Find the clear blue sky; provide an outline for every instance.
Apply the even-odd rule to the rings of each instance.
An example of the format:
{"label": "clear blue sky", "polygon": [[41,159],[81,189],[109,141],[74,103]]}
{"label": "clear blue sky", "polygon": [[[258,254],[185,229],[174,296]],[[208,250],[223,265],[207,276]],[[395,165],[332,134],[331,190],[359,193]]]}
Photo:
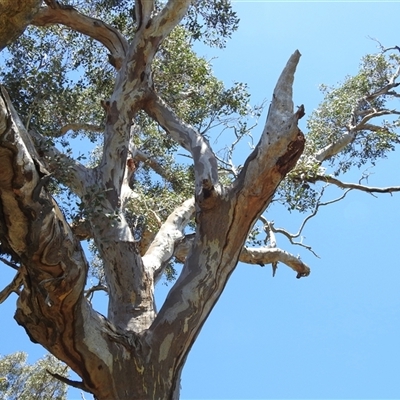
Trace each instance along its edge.
{"label": "clear blue sky", "polygon": [[[400,399],[400,265],[398,261],[400,216],[398,209],[400,195],[383,195],[376,197],[361,193],[350,193],[343,202],[321,209],[320,214],[307,225],[305,232],[306,240],[322,258],[318,259],[311,254],[289,245],[284,238],[278,238],[278,245],[301,256],[313,269],[309,278],[297,280],[294,272],[280,265],[276,277],[272,279],[270,267],[239,265],[192,349],[182,376],[182,399],[286,399],[303,398],[328,399],[351,398]],[[361,56],[376,51],[376,44],[368,36],[379,39],[386,46],[400,45],[399,26],[400,4],[395,2],[233,2],[241,20],[240,27],[224,51],[212,50],[199,46],[199,52],[210,57],[219,57],[213,61],[215,74],[229,85],[235,81],[247,81],[255,103],[270,98],[275,82],[291,53],[298,48],[302,54],[296,77],[294,100],[296,105],[304,104],[309,114],[321,100],[318,84],[336,84],[348,74],[356,73]],[[32,362],[45,351],[39,346],[31,344],[24,332],[12,319],[16,296],[0,306],[3,328],[0,332],[0,353],[4,354],[18,350],[30,352]],[[398,151],[388,159],[379,163],[369,181],[371,185],[400,185],[400,156]],[[300,218],[272,208],[268,217],[277,225],[296,232]],[[2,287],[12,279],[12,273],[2,266]],[[168,288],[162,285],[157,293],[160,303]],[[70,392],[70,400],[80,399],[79,390]],[[357,181],[361,174],[356,171],[347,178]],[[261,126],[253,135],[258,138]]]}

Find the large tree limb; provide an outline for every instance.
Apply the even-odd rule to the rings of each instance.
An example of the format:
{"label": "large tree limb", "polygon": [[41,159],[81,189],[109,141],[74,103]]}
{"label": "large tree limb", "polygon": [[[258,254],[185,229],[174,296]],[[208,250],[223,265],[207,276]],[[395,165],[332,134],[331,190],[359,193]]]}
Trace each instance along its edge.
{"label": "large tree limb", "polygon": [[263,132],[259,142],[254,150],[247,160],[240,174],[235,183],[245,197],[262,197],[266,207],[281,180],[295,165],[304,148],[304,137],[297,125],[298,121],[304,114],[304,106],[300,107],[297,112],[293,112],[292,89],[296,68],[300,58],[300,54],[297,50],[289,59],[279,78],[274,91],[272,100]]}
{"label": "large tree limb", "polygon": [[338,140],[333,143],[331,143],[320,150],[316,152],[314,156],[317,161],[321,163],[326,160],[334,156],[343,150],[347,146],[355,140],[356,135],[357,131],[352,130],[343,134]]}
{"label": "large tree limb", "polygon": [[204,136],[200,135],[194,128],[182,122],[170,108],[158,97],[156,93],[152,91],[149,95],[143,109],[148,113],[148,115],[158,122],[173,139],[189,152],[191,153],[194,162],[195,170],[195,189],[196,199],[201,201],[205,197],[209,197],[210,195],[219,184],[218,173],[218,167],[216,158]]}
{"label": "large tree limb", "polygon": [[147,25],[151,17],[151,13],[153,12],[154,8],[154,0],[135,0],[135,11],[137,27],[138,32],[142,27],[147,27]]}
{"label": "large tree limb", "polygon": [[126,39],[122,36],[118,30],[100,20],[89,17],[79,12],[70,6],[63,5],[57,2],[57,7],[42,7],[32,20],[32,24],[38,26],[44,26],[56,24],[61,24],[90,37],[103,44],[110,51],[110,62],[119,70],[127,53],[128,45]]}
{"label": "large tree limb", "polygon": [[194,214],[195,210],[193,198],[187,200],[181,205],[173,211],[161,227],[143,258],[143,262],[146,268],[153,273],[156,281],[160,278],[166,263],[171,259],[174,254],[175,247],[178,241],[184,239],[184,229],[187,225]]}
{"label": "large tree limb", "polygon": [[193,0],[169,0],[166,5],[162,8],[161,12],[156,15],[153,19],[153,24],[155,28],[154,33],[151,34],[154,36],[158,36],[160,43],[171,32],[174,27],[178,25],[185,15],[192,1]]}
{"label": "large tree limb", "polygon": [[[175,374],[179,374],[189,351],[204,322],[216,303],[237,263],[251,226],[268,204],[281,180],[295,165],[304,147],[304,138],[297,126],[297,122],[304,114],[303,106],[294,114],[291,96],[294,73],[301,53],[296,52],[291,57],[278,82],[263,135],[256,149],[249,157],[234,184],[223,192],[217,199],[218,207],[201,207],[196,210],[196,229],[194,241],[179,277],[171,289],[165,302],[144,338],[152,347],[153,361],[157,363],[160,370]],[[150,95],[144,106],[146,112],[175,136],[177,141],[192,152],[197,174],[196,195],[205,191],[200,177],[204,177],[207,183],[218,184],[217,168],[215,158],[208,145],[192,128],[184,126],[164,104],[160,103],[156,95]],[[174,354],[172,362],[169,357]]]}

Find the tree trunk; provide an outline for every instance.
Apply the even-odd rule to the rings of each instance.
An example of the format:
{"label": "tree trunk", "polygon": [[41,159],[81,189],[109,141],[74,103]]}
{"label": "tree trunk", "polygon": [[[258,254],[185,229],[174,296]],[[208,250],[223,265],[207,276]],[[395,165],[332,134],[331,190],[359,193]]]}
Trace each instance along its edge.
{"label": "tree trunk", "polygon": [[[130,45],[111,28],[82,16],[73,9],[54,4],[55,8],[42,10],[35,23],[61,22],[96,37],[96,29],[101,30],[99,41],[107,42],[118,70],[114,94],[102,104],[106,112],[103,157],[98,167],[91,169],[69,159],[47,144],[43,145],[39,134],[26,131],[18,117],[5,90],[1,89],[0,108],[0,240],[2,251],[10,254],[21,266],[10,290],[20,293],[15,318],[26,330],[32,341],[39,343],[72,368],[82,378],[81,382],[67,381],[72,385],[93,393],[98,400],[178,399],[181,373],[190,350],[208,316],[219,298],[237,264],[249,231],[258,217],[269,204],[277,187],[286,174],[294,167],[304,148],[304,137],[296,125],[304,110],[293,111],[292,88],[295,70],[301,54],[294,52],[277,83],[264,131],[258,144],[233,184],[226,187],[220,185],[216,158],[205,138],[191,127],[183,123],[155,92],[152,83],[151,64],[159,44],[182,18],[190,4],[189,0],[169,1],[160,13],[151,18],[153,3],[137,0],[138,31]],[[167,220],[143,257],[124,216],[124,206],[131,193],[128,185],[132,171],[130,167],[136,150],[131,143],[133,117],[141,108],[192,155],[195,172],[194,200],[183,203]],[[86,217],[90,224],[92,236],[102,257],[109,294],[109,306],[107,318],[94,311],[84,295],[88,266],[79,241],[45,187],[51,178],[48,170],[57,175],[57,167],[51,163],[54,158],[64,161],[70,174],[66,183],[85,204]],[[196,221],[196,231],[182,271],[158,313],[154,310],[154,285],[174,251],[185,227],[194,212]],[[308,275],[309,271],[305,265],[297,262],[298,276]],[[46,158],[40,157],[36,146]]]}
{"label": "tree trunk", "polygon": [[20,36],[39,10],[40,5],[43,1],[39,0],[26,0],[22,1],[10,0],[2,0],[0,3],[0,52],[5,47],[13,42]]}

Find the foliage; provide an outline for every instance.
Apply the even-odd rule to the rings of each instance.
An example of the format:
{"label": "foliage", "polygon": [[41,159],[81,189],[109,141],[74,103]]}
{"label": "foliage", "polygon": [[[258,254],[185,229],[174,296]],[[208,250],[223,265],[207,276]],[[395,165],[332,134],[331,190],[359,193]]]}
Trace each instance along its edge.
{"label": "foliage", "polygon": [[[344,82],[334,86],[321,85],[321,91],[324,97],[317,109],[313,111],[308,119],[307,126],[306,148],[297,165],[288,175],[276,195],[276,199],[285,204],[290,211],[296,210],[304,212],[314,209],[319,197],[321,186],[312,185],[316,177],[331,174],[338,178],[355,168],[368,168],[375,165],[378,160],[387,157],[388,153],[395,150],[396,145],[400,143],[399,131],[400,119],[396,110],[396,101],[399,96],[395,91],[387,87],[395,78],[400,66],[400,57],[397,52],[381,52],[367,55],[362,58],[359,69],[356,75],[347,77]],[[317,160],[314,156],[334,143],[340,141],[349,132],[354,133],[354,138],[343,149],[327,159]]]}
{"label": "foliage", "polygon": [[[113,88],[115,73],[108,61],[107,53],[102,45],[75,32],[59,26],[44,29],[29,27],[24,34],[8,48],[8,53],[0,77],[14,101],[18,112],[26,127],[37,131],[48,138],[50,146],[57,144],[68,157],[73,155],[73,140],[87,139],[98,144],[102,139],[100,131],[104,123],[104,112],[100,105],[100,101],[109,97]],[[204,7],[194,3],[185,22],[176,27],[160,47],[153,65],[153,77],[157,91],[185,122],[194,126],[205,135],[213,128],[220,126],[225,127],[243,123],[254,111],[249,105],[249,96],[246,85],[239,83],[227,89],[222,82],[213,76],[211,62],[196,55],[192,47],[192,38],[204,38],[208,43],[218,45],[236,28],[238,20],[228,1],[207,1]],[[173,209],[184,200],[192,195],[193,181],[193,171],[186,159],[178,156],[179,146],[142,112],[136,116],[136,122],[140,129],[134,137],[134,144],[162,169],[163,175],[158,177],[146,163],[141,163],[134,177],[136,200],[126,204],[127,212],[145,219],[148,231],[155,232]],[[134,11],[130,2],[109,0],[89,3],[77,1],[71,3],[90,15],[94,16],[116,27],[128,38],[134,37]],[[77,206],[73,206],[74,195],[61,183],[68,183],[68,168],[60,164],[59,171],[65,171],[58,181],[52,181],[52,192],[58,199],[70,221],[82,217],[82,211],[89,202],[93,205],[93,196],[77,202]],[[101,154],[99,145],[91,156],[90,166],[96,166]],[[85,128],[69,130],[70,124],[77,124]],[[205,32],[202,24],[207,27]]]}
{"label": "foliage", "polygon": [[68,370],[66,366],[54,357],[49,354],[40,359],[31,365],[27,364],[27,354],[22,352],[17,352],[9,355],[0,357],[0,397],[5,400],[66,400],[67,390],[67,385],[52,377],[47,371],[65,376]]}

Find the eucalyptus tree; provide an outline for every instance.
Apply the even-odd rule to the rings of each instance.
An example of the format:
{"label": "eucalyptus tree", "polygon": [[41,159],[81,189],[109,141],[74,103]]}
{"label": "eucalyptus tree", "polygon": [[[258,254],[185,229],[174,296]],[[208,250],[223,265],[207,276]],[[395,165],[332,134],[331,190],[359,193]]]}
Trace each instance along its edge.
{"label": "eucalyptus tree", "polygon": [[[66,400],[67,396],[67,385],[53,376],[64,376],[67,372],[68,368],[55,358],[49,354],[40,359],[33,364],[27,364],[27,354],[22,352],[17,352],[6,356],[0,357],[0,394],[2,399],[9,400],[46,400],[50,399],[59,400]],[[53,377],[47,372],[52,371]]]}
{"label": "eucalyptus tree", "polygon": [[[378,188],[343,182],[342,175],[349,169],[369,165],[393,150],[398,142],[397,79],[400,72],[397,48],[364,57],[358,74],[335,88],[325,88],[325,100],[309,119],[306,138],[297,123],[306,113],[303,105],[295,109],[292,98],[292,87],[300,53],[295,50],[285,65],[275,87],[261,138],[242,166],[235,166],[232,155],[236,145],[251,131],[252,119],[260,116],[260,107],[251,107],[245,85],[239,83],[228,89],[212,75],[210,63],[196,56],[191,46],[196,39],[221,48],[239,22],[228,0],[154,2],[149,0],[76,2],[66,4],[48,0],[26,20],[30,25],[23,36],[5,50],[0,101],[0,241],[3,260],[17,271],[14,279],[0,294],[0,302],[13,292],[18,294],[16,321],[24,327],[29,337],[65,363],[82,379],[76,382],[57,375],[63,381],[93,394],[98,399],[178,399],[180,378],[189,351],[239,261],[262,265],[271,264],[274,273],[279,262],[295,270],[297,278],[308,276],[311,270],[301,259],[277,246],[277,234],[284,234],[294,245],[305,223],[297,234],[275,227],[267,210],[271,202],[280,202],[290,209],[309,213],[304,222],[317,213],[327,184],[346,190],[361,190],[372,193],[400,191],[398,187]],[[159,311],[154,307],[154,288],[165,273],[172,279],[176,262],[184,264]],[[208,137],[209,131],[233,132],[233,143],[223,154],[212,149]],[[70,140],[85,137],[97,145],[87,165],[71,146]],[[89,300],[98,289],[108,292],[108,316],[97,313]],[[80,243],[90,239],[94,259],[91,269]],[[86,287],[89,273],[100,280],[94,287]]]}

